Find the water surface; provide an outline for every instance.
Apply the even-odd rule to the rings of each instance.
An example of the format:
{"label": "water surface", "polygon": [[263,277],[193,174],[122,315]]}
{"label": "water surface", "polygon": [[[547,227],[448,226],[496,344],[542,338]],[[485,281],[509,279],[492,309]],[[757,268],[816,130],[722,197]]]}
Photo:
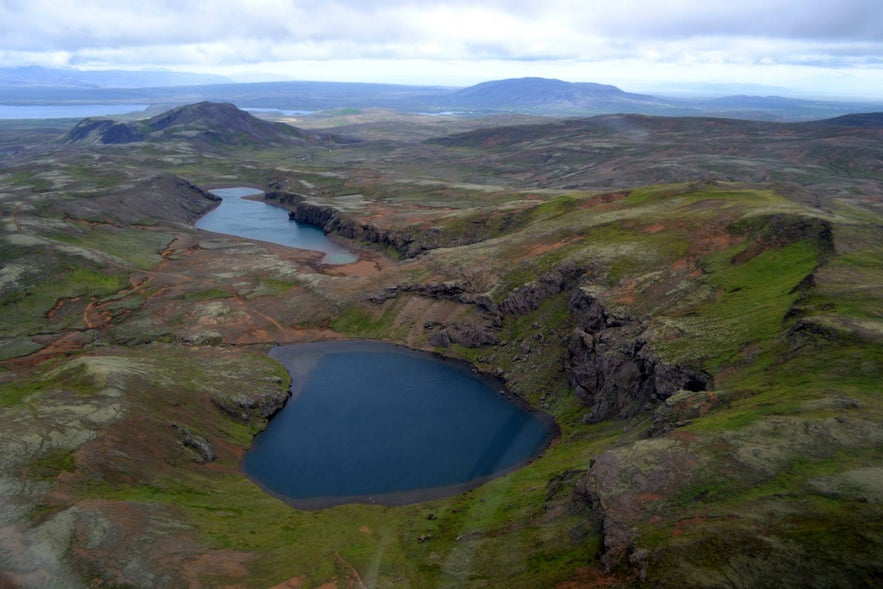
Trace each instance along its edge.
{"label": "water surface", "polygon": [[0,119],[43,119],[66,118],[81,118],[117,115],[145,111],[149,106],[145,104],[105,104],[57,105],[0,105]]}
{"label": "water surface", "polygon": [[358,256],[328,238],[320,228],[290,220],[287,210],[259,201],[246,199],[242,197],[263,194],[262,190],[246,187],[212,189],[211,193],[222,198],[222,203],[216,208],[199,219],[196,223],[196,227],[210,231],[265,241],[295,248],[319,251],[325,254],[321,261],[326,264],[347,264],[357,260]]}
{"label": "water surface", "polygon": [[406,503],[450,495],[466,490],[527,463],[545,448],[552,436],[549,419],[518,406],[501,395],[501,385],[477,376],[467,365],[445,361],[428,354],[377,342],[329,342],[284,346],[273,349],[270,355],[284,363],[293,377],[292,398],[259,436],[241,464],[246,474],[271,493],[302,509],[321,508],[349,502]]}

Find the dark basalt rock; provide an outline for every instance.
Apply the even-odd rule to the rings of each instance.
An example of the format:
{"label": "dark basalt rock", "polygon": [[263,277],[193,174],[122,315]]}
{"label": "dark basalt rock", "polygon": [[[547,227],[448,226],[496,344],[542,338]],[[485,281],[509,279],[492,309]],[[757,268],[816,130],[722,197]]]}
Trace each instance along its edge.
{"label": "dark basalt rock", "polygon": [[446,233],[442,228],[419,227],[395,230],[381,228],[371,224],[358,222],[342,211],[334,207],[304,200],[292,199],[295,205],[288,217],[296,221],[311,224],[322,228],[325,233],[334,233],[343,237],[375,244],[392,249],[405,258],[414,258],[429,250],[445,247],[461,246],[479,242],[489,237],[493,231],[488,226],[489,219],[475,219],[471,224],[474,228],[461,234]]}
{"label": "dark basalt rock", "polygon": [[444,348],[454,343],[467,348],[478,348],[496,345],[501,342],[491,330],[478,325],[468,324],[456,324],[436,329],[437,325],[429,324],[425,326],[430,332],[427,339],[431,345]]}
{"label": "dark basalt rock", "polygon": [[195,452],[195,461],[201,463],[210,462],[217,459],[217,455],[211,444],[202,436],[194,434],[185,426],[175,423],[170,426],[175,430],[180,443],[185,446],[191,449]]}
{"label": "dark basalt rock", "polygon": [[412,258],[431,248],[429,244],[419,242],[417,237],[403,233],[385,230],[373,225],[358,223],[338,209],[329,206],[307,201],[296,202],[295,208],[289,213],[289,217],[296,221],[313,225],[319,227],[326,233],[334,233],[346,238],[375,244],[393,249],[405,258]]}
{"label": "dark basalt rock", "polygon": [[93,144],[123,144],[143,141],[147,137],[145,133],[134,124],[117,122],[106,119],[93,119],[89,118],[82,121],[73,128],[65,137],[65,142],[70,143]]}
{"label": "dark basalt rock", "polygon": [[564,366],[569,385],[579,400],[591,409],[584,419],[585,423],[596,423],[609,418],[629,418],[643,410],[647,403],[663,401],[679,390],[698,391],[706,390],[711,382],[711,376],[691,368],[663,363],[643,338],[644,328],[640,321],[612,317],[599,300],[578,288],[570,302],[570,311],[574,317],[577,325],[565,347]]}
{"label": "dark basalt rock", "polygon": [[282,409],[289,397],[289,392],[280,388],[274,391],[251,395],[242,394],[234,396],[214,397],[213,402],[217,407],[232,417],[245,423],[266,421]]}
{"label": "dark basalt rock", "polygon": [[537,309],[543,301],[567,289],[571,281],[582,274],[582,270],[574,264],[565,263],[536,279],[508,293],[500,305],[500,309],[504,314],[523,315]]}

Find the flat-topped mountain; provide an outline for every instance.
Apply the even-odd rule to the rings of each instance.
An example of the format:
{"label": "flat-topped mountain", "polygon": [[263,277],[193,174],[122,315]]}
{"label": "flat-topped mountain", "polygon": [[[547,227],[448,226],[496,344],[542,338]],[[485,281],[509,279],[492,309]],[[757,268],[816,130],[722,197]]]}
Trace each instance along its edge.
{"label": "flat-topped mountain", "polygon": [[162,141],[183,140],[208,145],[274,145],[311,143],[320,145],[342,143],[348,140],[327,134],[312,133],[286,124],[262,120],[228,103],[201,102],[175,108],[145,120],[130,122],[119,121],[103,118],[86,118],[76,125],[63,137],[62,142],[74,144],[121,144],[148,141]]}
{"label": "flat-topped mountain", "polygon": [[443,102],[452,107],[495,110],[505,108],[520,110],[554,111],[612,109],[633,109],[636,104],[652,105],[659,102],[658,98],[652,96],[625,92],[615,86],[595,83],[573,83],[560,80],[534,77],[498,80],[485,82],[456,91],[443,98]]}

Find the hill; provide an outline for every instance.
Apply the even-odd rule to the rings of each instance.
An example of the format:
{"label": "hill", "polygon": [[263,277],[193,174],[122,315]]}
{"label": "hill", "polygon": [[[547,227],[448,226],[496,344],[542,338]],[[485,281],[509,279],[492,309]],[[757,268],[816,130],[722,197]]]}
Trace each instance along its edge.
{"label": "hill", "polygon": [[879,129],[883,129],[883,112],[875,112],[873,113],[858,113],[845,115],[838,117],[817,121],[816,124],[823,125],[841,127]]}
{"label": "hill", "polygon": [[525,78],[489,81],[456,91],[437,100],[438,104],[452,108],[484,110],[506,110],[546,112],[582,111],[593,110],[633,111],[640,106],[652,106],[660,104],[660,100],[652,96],[625,92],[615,86],[593,83],[574,83],[553,79],[531,77]]}
{"label": "hill", "polygon": [[[617,114],[533,124],[484,128],[429,140],[428,144],[456,148],[444,156],[472,161],[472,174],[493,173],[498,181],[514,181],[525,187],[540,182],[545,186],[565,189],[591,187],[602,190],[657,183],[702,181],[775,182],[814,186],[826,194],[834,194],[856,178],[876,178],[883,174],[883,164],[879,156],[883,130],[874,126],[880,115],[856,115],[818,122],[776,123],[705,117],[664,117],[633,114]],[[477,153],[494,154],[492,162],[486,157],[476,157]]]}
{"label": "hill", "polygon": [[100,118],[87,118],[76,125],[62,138],[62,142],[70,144],[122,144],[149,141],[154,142],[180,140],[208,145],[275,145],[297,143],[306,143],[328,145],[348,140],[327,134],[312,133],[284,124],[265,121],[239,109],[228,103],[201,102],[196,104],[181,106],[143,121],[123,122]]}

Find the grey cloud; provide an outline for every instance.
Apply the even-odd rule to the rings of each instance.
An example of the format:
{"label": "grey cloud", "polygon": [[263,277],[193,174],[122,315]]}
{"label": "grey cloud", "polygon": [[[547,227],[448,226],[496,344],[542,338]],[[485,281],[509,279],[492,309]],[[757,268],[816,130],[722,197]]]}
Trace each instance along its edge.
{"label": "grey cloud", "polygon": [[67,55],[70,63],[142,63],[149,58],[156,65],[180,63],[227,64],[278,60],[391,59],[492,59],[512,61],[565,61],[599,62],[611,59],[650,60],[669,63],[706,59],[746,63],[774,62],[846,67],[854,63],[876,68],[883,53],[883,2],[879,0],[843,0],[824,2],[801,0],[741,0],[737,2],[698,0],[457,0],[435,3],[407,0],[165,0],[0,0],[0,55],[28,55],[42,51]]}
{"label": "grey cloud", "polygon": [[883,4],[877,0],[840,0],[836,2],[814,2],[803,0],[741,0],[737,2],[710,2],[706,0],[675,0],[655,5],[643,0],[622,0],[591,14],[585,13],[583,24],[611,35],[617,30],[628,37],[673,38],[729,36],[813,40],[878,40],[883,38]]}

